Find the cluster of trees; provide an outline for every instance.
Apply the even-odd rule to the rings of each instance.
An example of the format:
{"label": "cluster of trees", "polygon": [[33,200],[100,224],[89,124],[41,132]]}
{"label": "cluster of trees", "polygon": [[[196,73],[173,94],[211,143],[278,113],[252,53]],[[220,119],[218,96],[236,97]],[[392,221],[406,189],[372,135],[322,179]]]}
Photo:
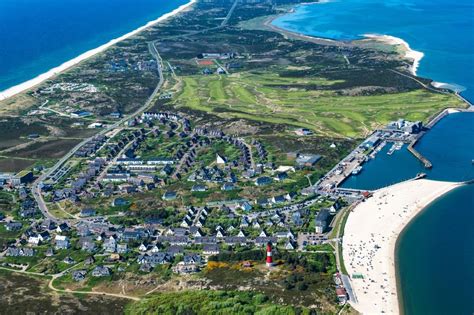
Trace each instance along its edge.
{"label": "cluster of trees", "polygon": [[[334,267],[334,263],[329,254],[323,253],[301,253],[285,251],[275,251],[274,256],[275,261],[281,261],[291,269],[294,270],[298,267],[303,268],[305,272],[318,273],[326,273]],[[213,256],[209,256],[209,261],[222,262],[232,262],[249,260],[254,261],[264,261],[266,256],[265,249],[246,249],[241,251],[225,251]]]}
{"label": "cluster of trees", "polygon": [[256,249],[252,250],[247,250],[239,252],[231,251],[222,252],[217,255],[209,257],[209,261],[217,261],[221,262],[226,261],[224,262],[237,261],[251,260],[254,261],[262,261],[265,259],[266,255],[264,250]]}
{"label": "cluster of trees", "polygon": [[304,276],[301,274],[292,274],[282,281],[281,280],[282,284],[286,290],[290,290],[295,288],[300,291],[306,291],[310,285],[304,280]]}
{"label": "cluster of trees", "polygon": [[333,267],[333,262],[329,254],[323,253],[304,254],[300,253],[283,251],[277,254],[275,259],[280,259],[284,261],[284,263],[290,266],[293,270],[297,267],[303,267],[306,272],[310,272],[314,273],[318,272],[325,273]]}
{"label": "cluster of trees", "polygon": [[230,291],[187,291],[183,292],[178,292],[162,293],[129,305],[125,314],[231,314],[290,315],[309,315],[314,313],[310,310],[303,307],[284,306],[273,303],[264,295],[252,292]]}

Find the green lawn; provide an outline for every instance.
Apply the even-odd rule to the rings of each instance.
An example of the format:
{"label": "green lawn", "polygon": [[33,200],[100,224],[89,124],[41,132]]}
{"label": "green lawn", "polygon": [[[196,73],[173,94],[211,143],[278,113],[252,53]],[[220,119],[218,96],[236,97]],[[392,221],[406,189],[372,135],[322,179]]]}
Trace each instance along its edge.
{"label": "green lawn", "polygon": [[318,89],[329,86],[338,82],[315,77],[294,78],[282,77],[272,73],[257,73],[243,72],[226,76],[187,76],[183,78],[184,88],[175,101],[175,105],[179,107],[188,107],[200,111],[211,112],[225,118],[241,118],[278,124],[283,124],[312,129],[318,134],[327,136],[360,137],[365,135],[375,128],[400,118],[427,121],[435,114],[446,107],[455,107],[464,106],[456,96],[434,93],[424,90],[417,90],[409,92],[366,96],[338,96],[334,91]]}

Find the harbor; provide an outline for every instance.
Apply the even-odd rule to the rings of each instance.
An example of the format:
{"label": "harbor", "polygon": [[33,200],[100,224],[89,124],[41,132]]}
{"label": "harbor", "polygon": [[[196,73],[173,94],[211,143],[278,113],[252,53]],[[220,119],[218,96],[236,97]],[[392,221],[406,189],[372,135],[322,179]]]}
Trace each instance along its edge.
{"label": "harbor", "polygon": [[[383,128],[377,130],[370,135],[312,187],[316,193],[338,197],[343,197],[350,201],[363,199],[362,193],[391,185],[404,180],[412,179],[419,174],[430,177],[446,176],[446,180],[450,180],[448,173],[443,171],[445,167],[442,162],[432,161],[428,158],[425,151],[425,139],[433,136],[432,130],[446,121],[447,117],[465,113],[474,113],[473,106],[466,109],[444,109],[425,125],[420,122],[411,122],[401,119],[391,122]],[[397,160],[400,167],[395,171],[390,166],[392,157]],[[471,176],[468,171],[462,180],[470,180]],[[473,165],[472,157],[469,157],[466,163]],[[459,165],[460,170],[465,166]],[[373,180],[374,175],[378,180]]]}
{"label": "harbor", "polygon": [[[365,163],[376,159],[379,154],[383,152],[390,156],[396,152],[401,150],[407,145],[415,144],[425,130],[421,122],[411,122],[401,119],[396,121],[391,122],[383,128],[375,131],[342,160],[329,172],[314,185],[315,192],[322,194],[332,194],[336,196],[354,200],[362,198],[365,189],[349,189],[349,187],[340,187],[349,177],[355,177],[364,172]],[[412,152],[421,162],[425,159],[421,154]]]}

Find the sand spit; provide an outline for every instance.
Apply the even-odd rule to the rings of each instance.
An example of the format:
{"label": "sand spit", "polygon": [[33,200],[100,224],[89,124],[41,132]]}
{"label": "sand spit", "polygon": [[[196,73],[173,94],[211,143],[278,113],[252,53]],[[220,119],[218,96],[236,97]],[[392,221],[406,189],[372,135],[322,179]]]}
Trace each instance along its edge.
{"label": "sand spit", "polygon": [[428,204],[461,184],[423,179],[404,182],[375,191],[373,196],[361,203],[350,213],[345,228],[343,242],[343,260],[348,273],[351,278],[352,287],[357,301],[352,303],[355,309],[364,314],[400,314],[398,301],[395,262],[395,250],[397,238],[410,221],[424,209]]}

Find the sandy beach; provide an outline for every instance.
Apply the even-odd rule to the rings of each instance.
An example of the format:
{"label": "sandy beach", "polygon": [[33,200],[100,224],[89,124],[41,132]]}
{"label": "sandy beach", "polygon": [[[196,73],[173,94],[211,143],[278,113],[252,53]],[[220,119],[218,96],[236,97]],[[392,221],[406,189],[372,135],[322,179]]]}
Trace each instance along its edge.
{"label": "sandy beach", "polygon": [[90,50],[70,60],[65,62],[59,66],[51,69],[45,73],[41,74],[34,78],[0,92],[0,100],[3,100],[33,87],[79,63],[107,49],[113,45],[130,37],[137,34],[147,28],[165,20],[179,13],[188,8],[198,0],[190,0],[188,3],[184,4],[172,11],[163,15],[156,19],[126,34],[111,40],[105,44]]}
{"label": "sandy beach", "polygon": [[395,262],[395,249],[398,236],[411,220],[429,204],[436,199],[459,185],[455,183],[422,179],[404,182],[375,191],[373,196],[358,205],[350,214],[346,223],[343,241],[343,258],[346,269],[351,278],[352,288],[357,300],[350,303],[356,310],[364,314],[399,314],[399,305],[397,293]]}
{"label": "sandy beach", "polygon": [[410,48],[409,44],[405,41],[399,38],[392,36],[386,35],[368,34],[364,34],[364,37],[370,39],[382,42],[391,45],[398,46],[402,46],[402,48],[405,53],[404,58],[408,59],[413,61],[411,69],[410,69],[412,74],[415,75],[418,68],[421,60],[424,56],[423,52],[416,51]]}

